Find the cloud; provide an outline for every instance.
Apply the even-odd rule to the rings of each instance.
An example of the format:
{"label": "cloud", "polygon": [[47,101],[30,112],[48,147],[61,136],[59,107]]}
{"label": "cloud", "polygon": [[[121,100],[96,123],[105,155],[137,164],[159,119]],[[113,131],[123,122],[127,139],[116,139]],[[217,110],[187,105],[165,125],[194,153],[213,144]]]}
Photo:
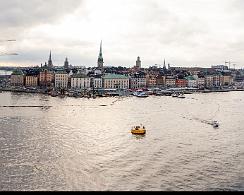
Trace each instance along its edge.
{"label": "cloud", "polygon": [[227,59],[232,59],[239,62],[240,64],[244,64],[241,53],[243,53],[243,40],[244,28],[243,24],[244,16],[243,12],[244,6],[243,0],[132,0],[55,0],[48,1],[38,0],[27,1],[19,0],[10,0],[0,3],[2,10],[0,18],[1,32],[2,36],[8,38],[17,38],[18,42],[7,47],[4,49],[22,53],[21,55],[14,58],[9,57],[8,62],[24,64],[28,61],[28,65],[32,63],[37,64],[46,60],[49,50],[53,50],[55,60],[57,65],[62,65],[66,55],[74,65],[80,65],[95,66],[97,60],[100,40],[103,39],[104,45],[104,59],[107,65],[119,65],[130,66],[134,65],[137,56],[141,56],[144,66],[163,63],[165,57],[169,63],[183,66],[196,65],[205,67],[217,63],[223,63]]}
{"label": "cloud", "polygon": [[5,36],[10,33],[17,37],[19,32],[21,35],[21,31],[26,30],[35,26],[43,24],[48,24],[59,21],[66,15],[71,13],[78,7],[79,7],[82,2],[81,0],[33,0],[29,1],[17,0],[10,0],[6,1],[2,0],[0,1],[1,13],[0,20],[1,32],[2,35],[4,31]]}

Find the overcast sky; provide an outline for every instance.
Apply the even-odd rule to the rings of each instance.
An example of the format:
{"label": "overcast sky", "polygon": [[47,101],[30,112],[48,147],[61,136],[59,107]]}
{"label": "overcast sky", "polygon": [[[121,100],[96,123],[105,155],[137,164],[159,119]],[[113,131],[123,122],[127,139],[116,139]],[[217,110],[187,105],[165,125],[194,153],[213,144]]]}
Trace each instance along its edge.
{"label": "overcast sky", "polygon": [[208,67],[214,64],[223,64],[227,60],[231,60],[239,67],[244,67],[244,0],[120,0],[33,0],[29,1],[17,0],[0,0],[1,13],[0,18],[0,40],[14,39],[18,42],[0,42],[0,53],[11,52],[18,53],[18,56],[0,56],[0,65],[30,66],[39,65],[48,60],[49,51],[52,50],[54,65],[63,65],[66,55],[72,65],[96,66],[99,52],[99,44],[103,39],[103,52],[105,65],[124,66],[130,67],[134,65],[138,55],[140,56],[144,67],[162,63],[165,57],[166,62],[176,66],[199,66]]}

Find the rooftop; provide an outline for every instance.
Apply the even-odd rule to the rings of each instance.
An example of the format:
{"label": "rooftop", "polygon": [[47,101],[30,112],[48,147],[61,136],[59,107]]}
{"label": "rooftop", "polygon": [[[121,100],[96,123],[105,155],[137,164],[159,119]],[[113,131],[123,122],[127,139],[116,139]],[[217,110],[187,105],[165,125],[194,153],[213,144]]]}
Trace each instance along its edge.
{"label": "rooftop", "polygon": [[107,74],[102,78],[107,79],[129,79],[129,77],[125,76],[126,75],[112,74]]}

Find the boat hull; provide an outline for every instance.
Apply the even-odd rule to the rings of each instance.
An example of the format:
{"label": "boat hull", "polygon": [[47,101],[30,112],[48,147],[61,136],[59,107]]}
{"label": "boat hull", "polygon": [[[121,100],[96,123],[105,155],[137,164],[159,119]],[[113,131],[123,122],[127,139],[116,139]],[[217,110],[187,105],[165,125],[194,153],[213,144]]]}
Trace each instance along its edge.
{"label": "boat hull", "polygon": [[146,130],[132,130],[131,133],[135,135],[145,135],[146,134]]}

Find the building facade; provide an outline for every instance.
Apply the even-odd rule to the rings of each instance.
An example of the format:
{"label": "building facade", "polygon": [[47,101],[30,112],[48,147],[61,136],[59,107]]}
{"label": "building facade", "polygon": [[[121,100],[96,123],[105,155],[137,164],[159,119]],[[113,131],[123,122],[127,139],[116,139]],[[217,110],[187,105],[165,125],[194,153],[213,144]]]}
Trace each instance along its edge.
{"label": "building facade", "polygon": [[41,71],[39,75],[39,83],[41,87],[51,87],[53,85],[54,81],[54,74],[53,72],[46,69],[42,71]]}
{"label": "building facade", "polygon": [[93,79],[92,77],[93,86],[91,87],[94,87],[96,89],[102,89],[103,87],[103,81],[101,77],[94,77]]}
{"label": "building facade", "polygon": [[81,89],[79,90],[90,89],[91,87],[91,78],[90,78],[87,76],[83,74],[78,74],[71,76],[71,88],[74,89]]}
{"label": "building facade", "polygon": [[55,88],[60,89],[67,89],[68,87],[69,78],[69,74],[67,72],[63,71],[59,71],[55,73]]}
{"label": "building facade", "polygon": [[147,85],[146,79],[146,75],[143,73],[136,73],[132,75],[131,74],[130,83],[130,88],[133,89],[141,89],[146,87]]}
{"label": "building facade", "polygon": [[214,85],[214,77],[212,75],[209,75],[205,76],[205,87],[208,88],[212,88]]}
{"label": "building facade", "polygon": [[147,87],[152,88],[157,86],[157,80],[156,75],[147,75],[146,78]]}
{"label": "building facade", "polygon": [[180,88],[184,88],[187,87],[187,80],[185,79],[176,79],[176,87]]}
{"label": "building facade", "polygon": [[11,78],[10,80],[11,86],[24,86],[24,84],[25,76],[21,70],[16,70],[11,74]]}
{"label": "building facade", "polygon": [[187,82],[187,87],[192,88],[197,88],[198,87],[197,82],[197,80],[192,76],[190,76],[186,78]]}
{"label": "building facade", "polygon": [[130,85],[129,77],[128,77],[124,75],[110,74],[108,74],[103,77],[104,88],[107,89],[129,89]]}
{"label": "building facade", "polygon": [[30,87],[37,87],[38,85],[38,75],[26,75],[25,80],[25,86]]}
{"label": "building facade", "polygon": [[176,81],[175,77],[171,76],[167,76],[166,79],[166,87],[176,87]]}

